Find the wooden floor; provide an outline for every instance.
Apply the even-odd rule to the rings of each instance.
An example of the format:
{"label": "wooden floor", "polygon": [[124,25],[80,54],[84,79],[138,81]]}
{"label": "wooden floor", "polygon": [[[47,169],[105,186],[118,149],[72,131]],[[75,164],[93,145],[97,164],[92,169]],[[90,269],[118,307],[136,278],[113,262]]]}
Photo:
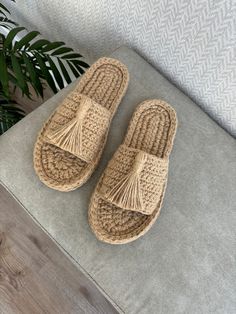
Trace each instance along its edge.
{"label": "wooden floor", "polygon": [[30,314],[47,313],[51,314],[92,313],[118,313],[103,295],[95,286],[70,260],[56,245],[49,237],[32,219],[15,199],[0,185],[0,314],[13,314],[17,313]]}

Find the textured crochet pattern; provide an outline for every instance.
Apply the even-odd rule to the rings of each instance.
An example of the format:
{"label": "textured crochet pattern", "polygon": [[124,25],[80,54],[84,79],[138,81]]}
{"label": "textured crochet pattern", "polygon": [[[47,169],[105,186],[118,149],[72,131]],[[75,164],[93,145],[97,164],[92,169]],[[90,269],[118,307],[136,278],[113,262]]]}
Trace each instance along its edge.
{"label": "textured crochet pattern", "polygon": [[77,86],[64,100],[46,122],[39,133],[34,150],[34,166],[36,172],[43,183],[52,188],[62,191],[68,191],[73,190],[85,183],[92,174],[100,159],[107,137],[111,121],[127,89],[129,78],[128,70],[122,63],[117,60],[110,58],[101,58],[88,69],[79,82]]}
{"label": "textured crochet pattern", "polygon": [[173,108],[165,102],[161,100],[147,100],[138,106],[132,118],[126,135],[124,141],[113,156],[98,183],[91,199],[89,210],[89,222],[92,229],[98,239],[105,242],[115,244],[119,244],[131,242],[147,232],[156,220],[160,212],[167,181],[169,157],[172,148],[177,126],[177,121],[176,114]]}

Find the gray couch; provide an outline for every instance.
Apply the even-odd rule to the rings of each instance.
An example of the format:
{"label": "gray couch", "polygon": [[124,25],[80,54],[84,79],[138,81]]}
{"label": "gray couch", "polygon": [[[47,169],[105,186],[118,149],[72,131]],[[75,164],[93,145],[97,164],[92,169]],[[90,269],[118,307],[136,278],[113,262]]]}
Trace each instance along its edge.
{"label": "gray couch", "polygon": [[[37,134],[45,120],[58,104],[77,83],[74,83],[63,90],[16,125],[0,138],[0,179],[2,183],[51,236],[68,253],[74,258],[79,268],[86,272],[109,298],[120,312],[152,314],[156,313],[173,314],[177,313],[196,314],[200,313],[229,314],[236,314],[236,191],[236,149],[235,140],[202,111],[199,107],[132,50],[123,47],[113,52],[112,56],[119,59],[127,65],[130,73],[130,86],[114,119],[105,150],[99,167],[90,180],[81,188],[73,192],[63,193],[49,189],[39,181],[33,169],[32,158],[32,151]],[[176,109],[179,122],[174,148],[170,160],[169,181],[160,218],[146,235],[133,243],[121,246],[113,246],[99,242],[92,233],[87,222],[87,210],[90,197],[99,176],[124,136],[130,118],[137,104],[146,99],[155,97],[163,99],[168,102]]]}

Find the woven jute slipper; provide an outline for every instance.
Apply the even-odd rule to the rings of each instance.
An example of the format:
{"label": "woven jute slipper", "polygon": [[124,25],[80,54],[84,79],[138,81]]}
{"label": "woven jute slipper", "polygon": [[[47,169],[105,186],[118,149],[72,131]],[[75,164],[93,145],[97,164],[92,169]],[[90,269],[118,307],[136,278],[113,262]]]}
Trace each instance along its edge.
{"label": "woven jute slipper", "polygon": [[172,148],[177,126],[177,119],[176,114],[173,108],[165,102],[161,100],[147,100],[139,105],[134,114],[130,122],[127,133],[123,142],[119,147],[108,164],[96,187],[91,199],[89,209],[88,216],[90,225],[97,238],[105,242],[113,244],[121,244],[131,242],[147,232],[153,224],[159,215],[165,191],[167,181],[169,157]]}
{"label": "woven jute slipper", "polygon": [[101,58],[88,69],[81,79],[76,87],[62,102],[46,122],[39,133],[34,150],[34,168],[41,181],[49,187],[61,191],[69,191],[77,188],[86,182],[93,172],[99,161],[106,141],[111,121],[126,91],[128,85],[129,77],[128,71],[125,65],[115,59],[109,58]]}

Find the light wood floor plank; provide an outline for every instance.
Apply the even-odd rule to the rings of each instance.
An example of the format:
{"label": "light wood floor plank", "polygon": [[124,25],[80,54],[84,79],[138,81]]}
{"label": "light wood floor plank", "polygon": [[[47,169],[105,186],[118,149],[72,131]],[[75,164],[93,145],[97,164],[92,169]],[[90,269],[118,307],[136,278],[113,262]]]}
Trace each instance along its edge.
{"label": "light wood floor plank", "polygon": [[118,313],[116,310],[96,287],[71,261],[57,246],[50,238],[33,220],[25,211],[19,203],[0,184],[0,314],[37,314],[48,313],[52,314],[91,313]]}

